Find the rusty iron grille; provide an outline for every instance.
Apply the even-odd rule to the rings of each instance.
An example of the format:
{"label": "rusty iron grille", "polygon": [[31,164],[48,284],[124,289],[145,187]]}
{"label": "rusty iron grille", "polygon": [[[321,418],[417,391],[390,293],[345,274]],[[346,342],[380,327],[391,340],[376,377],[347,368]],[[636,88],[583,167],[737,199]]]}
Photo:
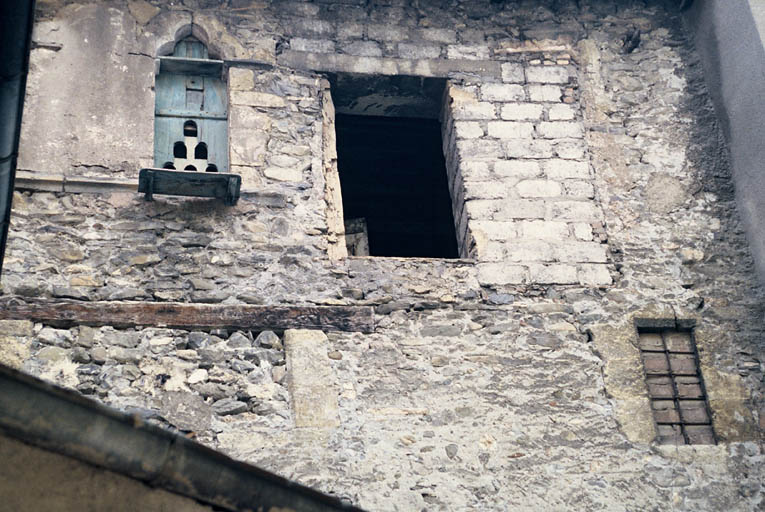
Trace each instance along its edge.
{"label": "rusty iron grille", "polygon": [[648,329],[640,329],[639,334],[639,346],[644,366],[648,391],[658,432],[658,443],[663,444],[716,444],[706,392],[700,369],[698,355],[695,345],[692,330]]}

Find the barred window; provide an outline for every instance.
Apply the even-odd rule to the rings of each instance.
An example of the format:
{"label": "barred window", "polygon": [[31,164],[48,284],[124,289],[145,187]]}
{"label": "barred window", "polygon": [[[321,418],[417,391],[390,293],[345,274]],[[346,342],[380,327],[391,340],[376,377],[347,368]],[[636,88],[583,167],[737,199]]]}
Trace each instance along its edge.
{"label": "barred window", "polygon": [[663,444],[716,444],[706,392],[700,368],[692,330],[658,329],[639,329],[639,346],[644,366],[648,392],[658,432],[658,443]]}

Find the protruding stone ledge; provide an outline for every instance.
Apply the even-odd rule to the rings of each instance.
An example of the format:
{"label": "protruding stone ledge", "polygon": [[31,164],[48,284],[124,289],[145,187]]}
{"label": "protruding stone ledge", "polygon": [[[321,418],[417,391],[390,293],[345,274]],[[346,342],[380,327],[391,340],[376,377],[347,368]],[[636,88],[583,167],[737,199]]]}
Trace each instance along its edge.
{"label": "protruding stone ledge", "polygon": [[475,74],[486,77],[502,78],[501,63],[497,61],[457,59],[406,59],[354,56],[342,54],[325,54],[287,50],[278,56],[278,63],[283,66],[303,70],[325,72],[343,72],[390,75],[410,75],[430,77],[447,77],[456,73],[466,73]]}

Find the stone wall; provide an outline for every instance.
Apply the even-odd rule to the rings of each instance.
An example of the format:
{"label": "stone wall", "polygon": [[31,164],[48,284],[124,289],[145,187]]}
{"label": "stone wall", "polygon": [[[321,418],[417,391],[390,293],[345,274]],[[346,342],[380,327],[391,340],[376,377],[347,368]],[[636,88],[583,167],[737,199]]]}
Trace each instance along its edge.
{"label": "stone wall", "polygon": [[[375,333],[250,329],[204,332],[141,323],[129,328],[77,326],[64,329],[28,321],[5,323],[1,360],[193,436],[212,447],[373,510],[472,509],[750,509],[760,506],[765,405],[762,382],[763,300],[733,199],[728,158],[693,49],[682,30],[673,4],[659,2],[379,2],[187,2],[175,5],[140,1],[74,4],[41,1],[31,70],[20,162],[25,185],[17,194],[3,280],[4,301],[162,301],[231,304],[373,306]],[[448,86],[441,117],[454,212],[465,260],[344,257],[330,104],[325,71],[444,77]],[[141,166],[150,165],[153,57],[191,22],[228,64],[230,169],[243,177],[243,195],[234,208],[209,200],[158,196],[152,203],[126,190]],[[693,325],[719,444],[715,446],[658,446],[637,345],[636,324],[660,326]],[[87,94],[69,95],[52,70],[69,69],[74,76],[92,74],[91,62],[102,62],[104,84],[94,81]],[[627,53],[622,39],[640,30],[639,45]],[[114,87],[137,88],[121,103]],[[95,30],[101,38],[97,48],[82,47]]]}

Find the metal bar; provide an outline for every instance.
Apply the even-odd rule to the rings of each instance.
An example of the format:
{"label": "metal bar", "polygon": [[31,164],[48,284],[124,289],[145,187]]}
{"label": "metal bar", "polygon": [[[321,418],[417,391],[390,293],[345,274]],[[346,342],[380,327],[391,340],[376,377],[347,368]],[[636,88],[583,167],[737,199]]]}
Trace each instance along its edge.
{"label": "metal bar", "polygon": [[691,444],[686,430],[684,426],[687,422],[683,418],[683,412],[679,403],[679,393],[675,379],[669,355],[670,355],[665,336],[666,331],[661,331],[660,335],[665,356],[670,373],[670,380],[672,388],[673,398],[674,405],[680,422],[680,429],[684,440],[684,444]]}
{"label": "metal bar", "polygon": [[[640,349],[641,354],[662,354],[666,361],[667,371],[649,373],[644,367],[645,377],[669,379],[672,389],[672,397],[654,397],[649,389],[649,399],[652,404],[672,400],[679,421],[661,421],[655,419],[656,426],[679,426],[685,444],[691,444],[691,439],[686,427],[695,426],[709,427],[714,443],[717,441],[713,426],[712,416],[700,368],[700,364],[693,331],[689,331],[691,351],[673,351],[668,348],[666,336],[671,333],[678,332],[689,332],[676,324],[674,329],[665,326],[661,329],[656,327],[638,326],[638,336],[649,333],[658,334],[661,340],[663,350],[651,348],[647,349]],[[680,406],[680,402],[700,402],[704,404],[707,421],[691,421],[684,418],[684,411]],[[690,377],[697,379],[701,394],[697,397],[680,397],[678,383],[676,379],[681,377]],[[692,356],[694,366],[692,372],[688,370],[680,372],[674,370],[669,356]]]}

